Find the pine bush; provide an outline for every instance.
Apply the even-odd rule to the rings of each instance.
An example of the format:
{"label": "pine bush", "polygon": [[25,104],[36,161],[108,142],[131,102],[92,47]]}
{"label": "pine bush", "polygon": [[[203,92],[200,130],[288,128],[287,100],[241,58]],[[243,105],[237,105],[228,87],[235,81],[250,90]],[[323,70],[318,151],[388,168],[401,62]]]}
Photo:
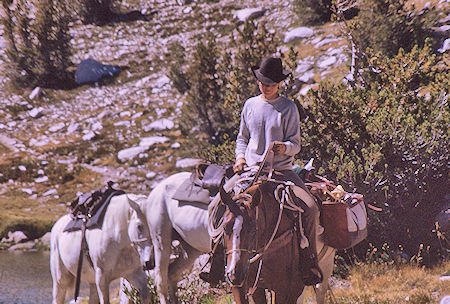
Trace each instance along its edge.
{"label": "pine bush", "polygon": [[365,201],[382,208],[383,212],[374,212],[369,209],[369,241],[378,247],[387,242],[391,248],[398,248],[399,244],[412,256],[421,243],[434,249],[430,251],[436,257],[443,253],[432,233],[435,215],[445,206],[448,154],[448,130],[449,114],[448,101],[449,75],[448,70],[441,66],[428,43],[423,48],[415,47],[409,52],[401,51],[392,58],[372,55],[369,59],[372,65],[377,71],[365,86],[350,88],[344,84],[322,84],[317,91],[311,91],[303,101],[309,105],[307,109],[309,120],[303,126],[302,153],[316,157],[319,173],[325,175],[343,185],[347,189],[356,189],[365,195]]}
{"label": "pine bush", "polygon": [[24,0],[17,0],[13,9],[10,2],[6,0],[1,0],[5,16],[2,20],[5,29],[7,62],[4,67],[4,72],[16,87],[30,87],[34,86],[51,87],[69,87],[72,83],[71,76],[67,70],[72,64],[70,60],[71,54],[70,35],[68,25],[68,15],[63,2],[54,0],[38,0],[34,4]]}
{"label": "pine bush", "polygon": [[417,12],[414,6],[406,6],[406,0],[361,0],[358,6],[360,10],[358,17],[355,21],[351,33],[354,42],[361,51],[365,52],[368,47],[375,52],[381,52],[383,56],[387,56],[391,58],[397,54],[400,48],[408,52],[416,45],[423,46],[426,38],[431,36],[431,27],[435,25],[437,21],[437,17],[436,10],[431,7]]}
{"label": "pine bush", "polygon": [[80,16],[81,21],[85,24],[90,24],[94,23],[95,24],[102,25],[109,22],[112,18],[114,14],[113,11],[114,6],[117,1],[113,0],[76,0],[76,4],[77,10]]}
{"label": "pine bush", "polygon": [[299,16],[301,23],[305,25],[315,25],[324,23],[330,21],[332,14],[332,0],[295,0],[294,3],[294,9],[295,13]]}
{"label": "pine bush", "polygon": [[212,36],[200,39],[194,50],[187,66],[183,69],[181,64],[189,60],[179,58],[176,63],[171,64],[169,76],[172,82],[181,93],[186,89],[185,100],[179,122],[183,134],[194,152],[200,157],[206,160],[217,163],[230,163],[234,161],[234,144],[239,126],[240,112],[246,99],[258,93],[256,81],[251,71],[251,67],[259,64],[262,57],[275,54],[277,44],[273,33],[269,33],[264,24],[258,25],[250,20],[236,29],[236,34],[230,37],[229,49],[234,51],[220,51],[220,47]]}

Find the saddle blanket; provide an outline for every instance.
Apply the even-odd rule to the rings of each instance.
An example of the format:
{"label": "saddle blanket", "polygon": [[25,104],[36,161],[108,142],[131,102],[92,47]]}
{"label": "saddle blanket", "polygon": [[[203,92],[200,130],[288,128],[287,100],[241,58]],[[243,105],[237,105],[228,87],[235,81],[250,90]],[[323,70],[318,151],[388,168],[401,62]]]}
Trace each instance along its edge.
{"label": "saddle blanket", "polygon": [[193,173],[190,179],[185,180],[177,189],[172,197],[173,199],[186,202],[198,202],[206,204],[209,204],[212,199],[210,196],[209,190],[202,187],[201,185],[201,181],[196,177],[194,173]]}

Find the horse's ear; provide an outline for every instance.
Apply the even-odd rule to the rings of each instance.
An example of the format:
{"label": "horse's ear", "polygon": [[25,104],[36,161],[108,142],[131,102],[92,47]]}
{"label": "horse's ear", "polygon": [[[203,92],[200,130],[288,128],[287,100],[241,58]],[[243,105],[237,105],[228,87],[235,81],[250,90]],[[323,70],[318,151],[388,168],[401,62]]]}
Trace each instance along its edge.
{"label": "horse's ear", "polygon": [[139,216],[143,216],[143,211],[142,213],[141,206],[137,202],[132,199],[131,199],[129,195],[126,195],[128,202],[131,208],[135,210]]}
{"label": "horse's ear", "polygon": [[229,209],[234,215],[242,215],[242,213],[240,209],[237,205],[233,200],[230,194],[226,192],[223,186],[223,184],[222,183],[219,190],[220,192],[220,197],[222,201]]}

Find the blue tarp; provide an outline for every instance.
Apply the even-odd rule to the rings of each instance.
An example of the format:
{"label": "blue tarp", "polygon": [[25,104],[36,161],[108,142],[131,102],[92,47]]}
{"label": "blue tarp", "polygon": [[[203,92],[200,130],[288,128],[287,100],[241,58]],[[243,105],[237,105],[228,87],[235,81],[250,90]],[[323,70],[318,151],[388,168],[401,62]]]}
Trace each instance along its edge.
{"label": "blue tarp", "polygon": [[82,85],[82,84],[99,82],[101,80],[106,77],[113,77],[117,75],[121,72],[121,68],[119,66],[107,65],[101,63],[93,59],[86,59],[81,61],[76,70],[75,75],[75,80],[78,85]]}

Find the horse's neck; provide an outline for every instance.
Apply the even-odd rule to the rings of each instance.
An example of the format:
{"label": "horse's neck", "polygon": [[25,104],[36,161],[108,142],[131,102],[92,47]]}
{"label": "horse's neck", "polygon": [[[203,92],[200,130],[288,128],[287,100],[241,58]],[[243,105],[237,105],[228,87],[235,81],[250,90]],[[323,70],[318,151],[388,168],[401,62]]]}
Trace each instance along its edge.
{"label": "horse's neck", "polygon": [[280,203],[272,196],[268,197],[271,199],[263,199],[258,205],[256,209],[257,225],[257,234],[258,242],[267,242],[271,237],[274,232],[276,231],[275,238],[293,227],[294,223],[288,213],[292,212],[285,209],[282,211],[281,218],[280,222],[278,224],[278,220],[280,215]]}
{"label": "horse's neck", "polygon": [[105,215],[102,229],[106,229],[111,231],[115,231],[122,230],[126,231],[127,226],[128,214],[130,208],[128,204],[127,199],[125,195],[120,195],[112,198],[110,203],[106,211]]}

